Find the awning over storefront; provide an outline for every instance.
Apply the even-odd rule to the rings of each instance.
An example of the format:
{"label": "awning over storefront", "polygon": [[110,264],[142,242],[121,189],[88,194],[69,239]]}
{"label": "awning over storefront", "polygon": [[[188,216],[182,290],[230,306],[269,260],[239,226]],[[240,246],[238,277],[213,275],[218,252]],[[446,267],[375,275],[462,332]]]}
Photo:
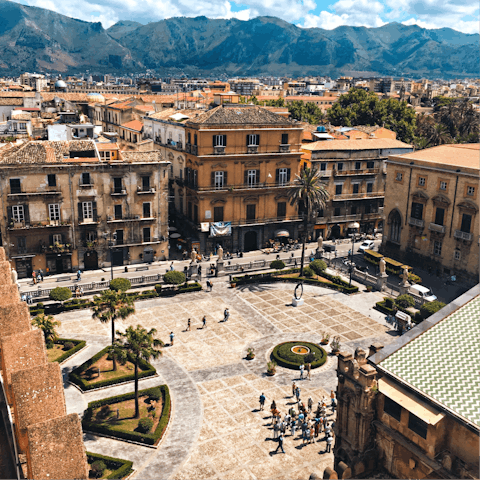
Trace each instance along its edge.
{"label": "awning over storefront", "polygon": [[277,230],[274,235],[276,237],[289,237],[290,235],[289,231],[288,230],[280,229],[281,230]]}
{"label": "awning over storefront", "polygon": [[347,225],[347,228],[352,229],[356,229],[360,228],[360,224],[357,222],[352,222]]}
{"label": "awning over storefront", "polygon": [[26,255],[12,256],[9,258],[13,259],[23,259],[32,258],[36,256],[35,254],[24,254]]}

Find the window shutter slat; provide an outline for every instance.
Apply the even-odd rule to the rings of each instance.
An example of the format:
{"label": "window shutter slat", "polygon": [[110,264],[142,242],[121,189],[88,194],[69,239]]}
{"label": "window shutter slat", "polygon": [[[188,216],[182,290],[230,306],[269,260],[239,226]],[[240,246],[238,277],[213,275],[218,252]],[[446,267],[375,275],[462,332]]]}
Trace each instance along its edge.
{"label": "window shutter slat", "polygon": [[244,184],[247,184],[248,182],[248,170],[245,170],[244,173]]}
{"label": "window shutter slat", "polygon": [[224,186],[227,186],[228,185],[227,172],[228,171],[224,171],[223,173],[224,177]]}
{"label": "window shutter slat", "polygon": [[83,213],[82,204],[80,201],[78,204],[78,216],[79,222],[82,222],[83,220]]}
{"label": "window shutter slat", "polygon": [[223,144],[226,148],[227,144],[227,135],[223,135]]}
{"label": "window shutter slat", "polygon": [[28,204],[24,204],[23,206],[24,212],[24,216],[25,222],[26,224],[30,224],[29,208]]}
{"label": "window shutter slat", "polygon": [[280,173],[280,169],[276,169],[276,183],[279,183]]}
{"label": "window shutter slat", "polygon": [[92,202],[92,206],[93,220],[96,221],[97,215],[97,202]]}
{"label": "window shutter slat", "polygon": [[214,186],[215,186],[215,172],[212,171],[211,174],[211,185]]}

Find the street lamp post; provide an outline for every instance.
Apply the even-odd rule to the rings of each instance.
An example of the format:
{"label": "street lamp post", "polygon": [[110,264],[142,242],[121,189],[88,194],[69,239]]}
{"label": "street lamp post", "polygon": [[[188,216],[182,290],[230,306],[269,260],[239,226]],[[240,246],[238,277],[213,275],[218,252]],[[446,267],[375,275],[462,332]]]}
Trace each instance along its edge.
{"label": "street lamp post", "polygon": [[111,279],[112,281],[114,277],[113,270],[113,248],[115,245],[117,237],[117,233],[108,232],[104,232],[103,236],[106,242],[107,239],[109,235],[110,236],[110,240],[108,246],[109,251],[110,255],[111,271]]}

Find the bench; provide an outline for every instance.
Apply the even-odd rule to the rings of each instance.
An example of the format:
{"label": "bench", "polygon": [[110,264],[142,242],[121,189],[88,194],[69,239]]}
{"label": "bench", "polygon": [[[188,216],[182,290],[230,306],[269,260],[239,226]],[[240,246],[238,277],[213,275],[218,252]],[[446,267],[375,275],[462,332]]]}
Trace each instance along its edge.
{"label": "bench", "polygon": [[136,267],[135,271],[142,271],[149,270],[149,267],[147,266],[139,266],[141,267]]}
{"label": "bench", "polygon": [[71,279],[71,277],[69,276],[66,276],[62,277],[58,277],[56,280],[56,282],[70,281]]}

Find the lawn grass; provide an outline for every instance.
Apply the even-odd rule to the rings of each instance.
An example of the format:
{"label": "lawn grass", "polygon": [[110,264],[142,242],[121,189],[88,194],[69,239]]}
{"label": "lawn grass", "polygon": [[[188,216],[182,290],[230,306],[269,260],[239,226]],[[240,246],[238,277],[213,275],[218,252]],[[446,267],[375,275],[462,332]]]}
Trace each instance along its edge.
{"label": "lawn grass", "polygon": [[[47,358],[49,362],[56,362],[61,363],[65,361],[70,357],[85,347],[86,343],[84,340],[70,339],[59,338],[53,342],[55,343],[52,348],[47,348]],[[67,343],[72,343],[73,347],[69,350],[65,350],[63,346]]]}
{"label": "lawn grass", "polygon": [[47,348],[47,358],[49,362],[54,362],[61,356],[66,352],[63,345],[61,344],[54,344],[52,348]]}
{"label": "lawn grass", "polygon": [[[113,371],[113,360],[107,360],[108,354],[105,354],[98,360],[91,365],[88,369],[81,373],[81,378],[88,384],[93,385],[100,382],[130,375],[134,373],[134,366],[132,362],[128,361],[123,365],[117,361],[117,370]],[[97,377],[96,368],[100,369],[100,373]]]}
{"label": "lawn grass", "polygon": [[[324,283],[329,283],[333,284],[333,282],[326,278],[315,274],[311,277],[309,277],[310,279],[319,280],[323,282]],[[299,278],[299,273],[293,273],[291,274],[283,275],[279,275],[279,277],[284,278]],[[305,278],[307,277],[303,277],[301,278]]]}
{"label": "lawn grass", "polygon": [[132,471],[133,462],[113,457],[110,457],[94,453],[88,452],[87,450],[86,454],[89,467],[96,461],[101,461],[105,464],[106,468],[100,478],[105,479],[116,479],[120,480],[128,476]]}

